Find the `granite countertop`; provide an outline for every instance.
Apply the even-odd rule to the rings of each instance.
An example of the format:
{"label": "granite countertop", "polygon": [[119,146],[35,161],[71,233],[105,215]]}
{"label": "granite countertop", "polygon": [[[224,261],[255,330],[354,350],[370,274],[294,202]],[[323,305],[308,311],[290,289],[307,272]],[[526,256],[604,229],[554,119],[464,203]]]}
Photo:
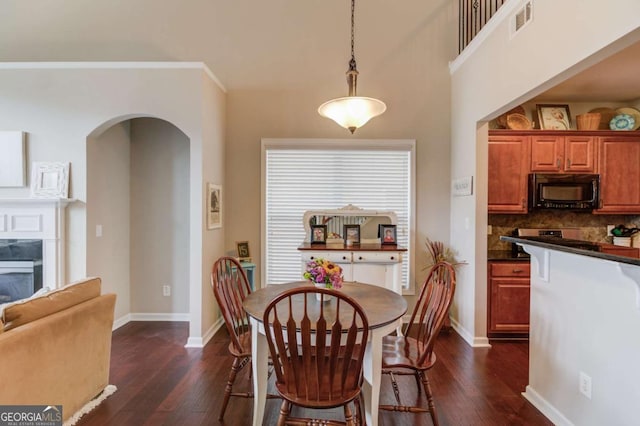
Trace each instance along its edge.
{"label": "granite countertop", "polygon": [[604,243],[596,243],[587,241],[575,240],[553,237],[519,237],[501,236],[499,240],[515,243],[527,244],[533,246],[556,250],[591,257],[628,264],[640,266],[640,259],[599,252]]}

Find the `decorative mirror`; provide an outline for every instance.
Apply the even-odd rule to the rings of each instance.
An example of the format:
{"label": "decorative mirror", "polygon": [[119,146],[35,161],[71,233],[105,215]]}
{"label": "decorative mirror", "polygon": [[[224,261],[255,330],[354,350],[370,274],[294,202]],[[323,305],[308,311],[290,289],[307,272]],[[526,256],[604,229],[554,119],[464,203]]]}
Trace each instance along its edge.
{"label": "decorative mirror", "polygon": [[305,229],[305,242],[310,242],[311,230],[312,226],[319,225],[325,225],[327,230],[326,235],[326,243],[344,243],[344,237],[343,233],[346,225],[360,225],[359,239],[361,244],[374,243],[380,243],[378,236],[378,231],[379,225],[397,225],[397,215],[392,211],[388,211],[366,210],[350,204],[339,209],[317,210],[310,210],[305,212],[303,216],[303,222]]}

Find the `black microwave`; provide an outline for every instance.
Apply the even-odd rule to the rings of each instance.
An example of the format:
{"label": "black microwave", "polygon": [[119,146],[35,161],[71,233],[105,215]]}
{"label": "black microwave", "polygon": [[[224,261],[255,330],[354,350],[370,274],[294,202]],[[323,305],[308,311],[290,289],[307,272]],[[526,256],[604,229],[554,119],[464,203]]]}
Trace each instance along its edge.
{"label": "black microwave", "polygon": [[550,209],[587,210],[589,211],[598,208],[599,192],[599,175],[595,174],[529,174],[529,210]]}

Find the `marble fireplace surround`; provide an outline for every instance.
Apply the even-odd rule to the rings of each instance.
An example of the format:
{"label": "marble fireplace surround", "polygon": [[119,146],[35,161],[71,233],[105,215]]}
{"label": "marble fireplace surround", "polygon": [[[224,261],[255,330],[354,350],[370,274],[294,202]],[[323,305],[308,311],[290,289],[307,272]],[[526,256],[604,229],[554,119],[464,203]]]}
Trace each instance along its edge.
{"label": "marble fireplace surround", "polygon": [[48,199],[26,198],[24,199],[0,199],[0,240],[22,239],[37,240],[42,240],[42,285],[52,289],[60,287],[65,284],[65,236],[66,206],[74,200],[70,199]]}

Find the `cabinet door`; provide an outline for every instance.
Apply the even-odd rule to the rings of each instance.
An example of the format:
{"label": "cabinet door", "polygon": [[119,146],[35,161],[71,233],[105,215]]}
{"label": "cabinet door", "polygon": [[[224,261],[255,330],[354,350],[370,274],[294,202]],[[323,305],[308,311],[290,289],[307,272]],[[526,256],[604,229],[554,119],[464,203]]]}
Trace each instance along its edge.
{"label": "cabinet door", "polygon": [[514,332],[525,333],[529,331],[530,297],[530,283],[529,278],[518,278],[500,277],[490,279],[490,286],[491,290],[490,301],[489,332]]}
{"label": "cabinet door", "polygon": [[595,173],[596,163],[595,159],[597,150],[596,147],[595,138],[586,136],[566,136],[564,144],[564,170],[570,172]]}
{"label": "cabinet door", "polygon": [[389,265],[369,263],[353,263],[353,281],[374,285],[391,289],[390,287],[387,287]]}
{"label": "cabinet door", "polygon": [[598,143],[599,156],[598,161],[598,169],[600,176],[600,201],[601,207],[594,213],[617,213],[621,214],[640,213],[640,136],[600,137]]}
{"label": "cabinet door", "polygon": [[488,150],[488,213],[527,213],[527,190],[530,156],[530,138],[526,136],[498,136],[490,135]]}
{"label": "cabinet door", "polygon": [[562,171],[563,167],[564,141],[564,137],[560,136],[531,136],[531,172],[558,172]]}

